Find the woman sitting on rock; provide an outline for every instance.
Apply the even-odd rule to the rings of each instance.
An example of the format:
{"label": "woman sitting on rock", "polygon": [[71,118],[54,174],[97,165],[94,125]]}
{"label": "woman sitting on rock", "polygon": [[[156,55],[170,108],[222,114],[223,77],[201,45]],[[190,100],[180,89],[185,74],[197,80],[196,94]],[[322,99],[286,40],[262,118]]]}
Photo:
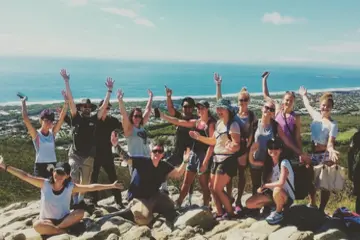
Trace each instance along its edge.
{"label": "woman sitting on rock", "polygon": [[[268,154],[271,156],[265,160],[264,167],[264,178],[268,181],[257,189],[257,193],[248,199],[246,203],[247,208],[252,209],[257,209],[274,204],[276,205],[276,210],[272,212],[265,220],[270,224],[278,224],[283,218],[283,209],[292,205],[295,198],[294,177],[294,173],[289,160],[281,158],[281,155],[283,151],[283,145],[281,139],[277,138],[268,140],[267,144]],[[251,148],[253,152],[258,148],[258,144],[254,143]],[[254,162],[254,158],[250,154],[249,159],[250,163]]]}
{"label": "woman sitting on rock", "polygon": [[68,99],[65,91],[61,91],[65,101],[57,123],[54,125],[55,118],[55,114],[50,109],[46,109],[41,112],[40,116],[40,120],[41,128],[36,130],[33,126],[27,113],[26,98],[21,98],[22,104],[22,114],[23,120],[32,139],[35,148],[36,154],[34,169],[34,175],[40,177],[47,178],[51,176],[51,169],[53,169],[57,161],[56,157],[55,148],[55,136],[60,130],[65,118],[68,106]]}
{"label": "woman sitting on rock", "polygon": [[38,177],[35,177],[19,169],[10,166],[4,163],[2,155],[0,157],[0,168],[24,181],[29,183],[32,185],[41,189],[40,212],[39,220],[33,224],[34,228],[39,234],[47,236],[48,235],[54,235],[66,233],[70,228],[81,221],[84,215],[84,210],[78,209],[70,212],[70,204],[72,193],[81,193],[112,189],[124,189],[121,183],[105,184],[101,184],[81,185],[73,183],[70,176],[70,165],[67,163],[58,162],[55,167],[50,178],[46,179]]}

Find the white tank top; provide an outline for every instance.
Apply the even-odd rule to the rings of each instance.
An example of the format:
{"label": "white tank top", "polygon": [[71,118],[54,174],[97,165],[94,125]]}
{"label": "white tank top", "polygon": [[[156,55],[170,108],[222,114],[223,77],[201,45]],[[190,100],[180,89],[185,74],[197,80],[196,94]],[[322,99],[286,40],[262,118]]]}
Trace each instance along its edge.
{"label": "white tank top", "polygon": [[133,127],[132,134],[132,135],[126,138],[128,147],[128,153],[130,157],[150,157],[150,148],[148,143],[147,134],[144,128],[139,128]]}
{"label": "white tank top", "polygon": [[74,187],[74,183],[70,182],[67,187],[65,187],[62,193],[56,196],[53,192],[52,186],[47,178],[46,179],[41,190],[40,211],[40,219],[56,219],[58,220],[63,218],[70,213],[70,203],[72,195],[72,191]]}
{"label": "white tank top", "polygon": [[34,138],[33,142],[36,152],[36,158],[35,163],[50,163],[57,162],[55,150],[55,137],[52,132],[50,130],[48,136],[44,136],[39,129],[37,132],[35,139]]}

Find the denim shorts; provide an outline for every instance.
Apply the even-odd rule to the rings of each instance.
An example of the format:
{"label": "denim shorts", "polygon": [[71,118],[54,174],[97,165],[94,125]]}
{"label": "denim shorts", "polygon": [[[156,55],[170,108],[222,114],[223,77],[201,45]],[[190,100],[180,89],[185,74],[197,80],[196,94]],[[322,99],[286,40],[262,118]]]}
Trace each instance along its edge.
{"label": "denim shorts", "polygon": [[[196,173],[200,173],[200,169],[203,163],[206,153],[204,152],[195,152],[191,151],[188,165],[186,170],[192,172]],[[210,171],[212,163],[212,156],[211,159],[209,161],[207,169],[205,173],[207,173]]]}

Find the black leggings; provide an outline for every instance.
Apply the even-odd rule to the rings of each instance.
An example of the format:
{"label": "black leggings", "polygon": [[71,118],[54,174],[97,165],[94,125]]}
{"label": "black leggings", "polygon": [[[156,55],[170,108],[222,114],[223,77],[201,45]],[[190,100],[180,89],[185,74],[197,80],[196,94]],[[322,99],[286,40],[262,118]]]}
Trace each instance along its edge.
{"label": "black leggings", "polygon": [[262,182],[263,168],[252,168],[250,169],[252,184],[252,193],[254,196],[257,192],[257,190],[260,186],[261,188]]}

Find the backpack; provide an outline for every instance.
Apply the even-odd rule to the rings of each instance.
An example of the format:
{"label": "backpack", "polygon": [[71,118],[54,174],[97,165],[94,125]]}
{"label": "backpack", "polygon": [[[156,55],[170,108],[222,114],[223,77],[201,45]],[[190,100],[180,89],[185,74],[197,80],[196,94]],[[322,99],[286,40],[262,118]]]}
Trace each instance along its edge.
{"label": "backpack", "polygon": [[[295,200],[302,200],[308,195],[309,191],[309,189],[312,183],[311,179],[312,179],[310,170],[305,166],[307,165],[300,164],[297,162],[292,162],[288,160],[289,161],[294,173],[294,186],[291,184],[288,178],[286,180],[289,185],[295,196]],[[281,166],[279,163],[279,169],[281,172]]]}
{"label": "backpack", "polygon": [[340,207],[342,208],[338,208],[333,214],[333,218],[337,218],[341,220],[346,226],[349,230],[358,231],[360,230],[360,215],[356,213],[351,211],[345,207]]}

